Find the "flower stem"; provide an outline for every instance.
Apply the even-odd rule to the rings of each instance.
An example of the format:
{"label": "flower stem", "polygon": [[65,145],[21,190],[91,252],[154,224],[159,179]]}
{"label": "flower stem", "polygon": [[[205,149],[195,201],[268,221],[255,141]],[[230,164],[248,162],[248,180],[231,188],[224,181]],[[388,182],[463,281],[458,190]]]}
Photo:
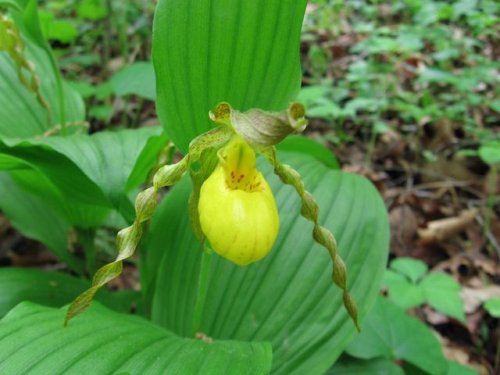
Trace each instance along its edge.
{"label": "flower stem", "polygon": [[192,325],[192,336],[194,337],[199,331],[201,327],[201,322],[207,293],[209,277],[210,265],[212,257],[212,251],[206,244],[202,254],[198,281],[198,285],[193,316]]}
{"label": "flower stem", "polygon": [[91,278],[96,273],[96,248],[94,243],[95,235],[96,234],[94,229],[79,229],[77,230],[79,241],[83,247],[85,254],[86,270]]}

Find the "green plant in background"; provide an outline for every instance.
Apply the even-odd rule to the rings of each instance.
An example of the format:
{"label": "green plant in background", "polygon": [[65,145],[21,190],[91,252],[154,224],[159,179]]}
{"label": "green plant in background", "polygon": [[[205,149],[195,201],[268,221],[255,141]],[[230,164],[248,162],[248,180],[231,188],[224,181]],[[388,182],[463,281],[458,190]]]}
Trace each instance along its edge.
{"label": "green plant in background", "polygon": [[[484,231],[486,236],[492,244],[498,244],[491,231],[491,220],[494,207],[500,203],[500,198],[496,193],[496,189],[498,178],[498,172],[500,165],[500,140],[490,140],[486,137],[480,140],[478,150],[468,149],[461,150],[460,154],[464,156],[478,156],[490,169],[489,175],[490,177],[487,181],[487,189],[488,193],[487,202],[485,209]],[[491,248],[491,253],[494,254],[495,250]]]}
{"label": "green plant in background", "polygon": [[486,310],[492,316],[496,318],[500,318],[500,298],[491,298],[484,303],[484,306]]}
{"label": "green plant in background", "polygon": [[[38,25],[36,1],[1,1],[26,43],[26,59],[33,63],[48,110],[18,80],[15,66],[6,54],[0,53],[0,87],[10,87],[0,102],[0,207],[22,234],[43,242],[82,279],[93,275],[98,286],[116,275],[138,244],[139,233],[144,231],[140,249],[141,294],[98,292],[96,301],[89,311],[62,328],[66,311],[25,302],[12,309],[0,323],[0,373],[69,373],[96,372],[163,373],[171,371],[216,373],[324,373],[335,361],[357,332],[342,304],[352,306],[349,295],[357,302],[360,326],[376,298],[387,258],[388,230],[387,213],[375,188],[362,177],[341,173],[328,151],[298,137],[272,148],[284,135],[264,144],[248,132],[248,124],[261,124],[263,119],[303,127],[301,106],[289,106],[299,90],[301,73],[297,49],[306,1],[261,1],[253,2],[160,0],[156,8],[153,47],[157,109],[166,137],[158,127],[114,131],[108,129],[89,136],[86,132],[83,101],[78,93],[62,80]],[[255,164],[273,192],[280,217],[280,230],[273,249],[263,260],[242,268],[220,256],[205,254],[196,224],[197,193],[218,162],[215,152],[236,132],[261,155]],[[0,276],[9,288],[1,293],[9,296],[0,310],[5,311],[24,300],[58,308],[82,291],[82,280],[67,275],[12,268]],[[101,235],[125,227],[118,240],[119,261],[93,272],[109,259]],[[185,156],[179,163],[159,168],[157,159],[164,154],[167,136]],[[159,187],[178,182],[153,212]],[[135,205],[130,202],[152,171],[156,173],[152,187],[139,194]],[[344,293],[331,286],[332,259],[335,279]],[[35,295],[25,286],[38,280]],[[137,306],[137,317],[125,313],[133,305]],[[212,109],[216,128],[206,116]],[[341,258],[345,260],[348,276],[343,271]],[[151,217],[150,227],[140,224]],[[193,180],[180,176],[189,172]],[[338,254],[332,234],[338,240]],[[320,244],[330,251],[320,251]],[[216,249],[217,241],[209,238]]]}
{"label": "green plant in background", "polygon": [[422,261],[410,258],[398,258],[390,263],[390,269],[386,270],[384,277],[384,283],[388,290],[390,299],[397,305],[405,309],[419,306],[424,303],[427,303],[436,310],[461,321],[465,321],[464,309],[463,302],[460,296],[461,289],[459,284],[450,276],[444,273],[428,272],[427,265]]}
{"label": "green plant in background", "polygon": [[[363,324],[363,331],[347,347],[339,361],[331,368],[328,374],[346,374],[367,375],[376,373],[401,374],[429,374],[472,375],[478,373],[471,368],[445,358],[441,345],[432,329],[415,317],[407,315],[404,310],[427,303],[436,310],[463,322],[465,321],[463,303],[460,297],[460,285],[451,277],[443,273],[428,273],[427,265],[419,260],[408,258],[398,258],[390,263],[390,269],[386,270],[383,284],[389,293],[389,298],[379,296],[375,306]],[[494,300],[485,303],[485,307],[494,317],[496,306]]]}
{"label": "green plant in background", "polygon": [[[373,144],[377,136],[395,126],[388,120],[396,116],[400,119],[398,131],[410,137],[424,125],[435,131],[439,122],[451,122],[454,129],[462,129],[469,137],[482,143],[492,141],[497,137],[489,127],[495,123],[498,110],[498,63],[490,53],[484,53],[485,46],[498,32],[499,4],[489,0],[447,2],[443,1],[393,1],[388,8],[376,2],[364,0],[345,2],[335,0],[311,1],[319,9],[312,13],[305,24],[304,43],[312,42],[305,64],[311,85],[303,88],[299,97],[311,109],[308,113],[331,125],[335,133],[322,136],[336,143],[351,142],[352,138],[343,136],[343,127],[353,126],[364,134],[367,141]],[[432,150],[421,150],[423,156],[432,155]],[[485,113],[478,124],[476,114]],[[370,145],[367,160],[371,158]]]}
{"label": "green plant in background", "polygon": [[403,310],[380,295],[374,308],[370,313],[363,327],[363,332],[348,345],[341,360],[332,367],[329,374],[350,374],[365,375],[377,373],[384,373],[397,375],[410,374],[432,374],[469,375],[478,374],[475,370],[446,359],[443,355],[440,343],[432,331],[426,325],[416,318],[406,315]]}
{"label": "green plant in background", "polygon": [[[121,126],[136,127],[139,121],[138,116],[146,101],[154,99],[154,81],[149,78],[155,74],[150,63],[142,61],[149,57],[149,52],[143,54],[131,49],[130,45],[142,45],[145,52],[151,44],[150,27],[154,4],[140,1],[94,0],[74,1],[52,0],[43,3],[43,10],[39,10],[41,31],[51,44],[55,55],[60,57],[59,62],[65,76],[69,79],[69,83],[83,98],[88,106],[88,121],[93,122],[98,121],[110,125],[114,117],[121,107],[125,107],[122,115]],[[82,70],[99,70],[99,76],[82,74]],[[115,41],[119,50],[119,57],[112,57]],[[136,101],[130,98],[128,94],[136,94],[140,100]],[[127,116],[127,112],[132,112],[137,109],[137,116]],[[138,87],[131,93],[130,88]],[[129,82],[128,77],[134,78]]]}

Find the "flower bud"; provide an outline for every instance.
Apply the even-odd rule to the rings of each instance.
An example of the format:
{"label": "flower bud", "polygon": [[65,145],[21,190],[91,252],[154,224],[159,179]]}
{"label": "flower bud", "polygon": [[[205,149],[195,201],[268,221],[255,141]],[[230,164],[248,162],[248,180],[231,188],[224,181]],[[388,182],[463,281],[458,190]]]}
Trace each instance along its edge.
{"label": "flower bud", "polygon": [[215,252],[237,264],[243,266],[259,260],[269,253],[276,238],[279,228],[279,220],[277,208],[274,196],[268,184],[262,175],[256,168],[255,151],[244,141],[238,137],[234,137],[219,153],[220,162],[212,174],[203,184],[201,188],[198,209],[201,227]]}

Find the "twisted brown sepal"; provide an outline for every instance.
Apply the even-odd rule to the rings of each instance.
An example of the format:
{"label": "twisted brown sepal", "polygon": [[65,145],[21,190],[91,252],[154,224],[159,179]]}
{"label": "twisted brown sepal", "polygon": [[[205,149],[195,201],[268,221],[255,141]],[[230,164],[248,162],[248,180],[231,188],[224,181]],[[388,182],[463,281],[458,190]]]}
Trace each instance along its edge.
{"label": "twisted brown sepal", "polygon": [[156,172],[153,178],[153,185],[138,194],[135,203],[136,216],[132,225],[121,230],[118,234],[116,240],[116,246],[118,251],[118,255],[115,261],[105,265],[98,270],[93,278],[91,287],[77,297],[71,304],[68,309],[64,324],[66,327],[70,320],[87,309],[90,305],[97,291],[108,282],[121,274],[123,265],[122,262],[133,255],[140,241],[142,233],[142,223],[150,219],[155,211],[157,204],[158,191],[163,187],[171,186],[178,182],[187,171],[192,163],[198,160],[205,150],[216,148],[228,141],[232,133],[227,127],[218,127],[196,138],[191,142],[188,154],[176,164],[163,166]]}
{"label": "twisted brown sepal", "polygon": [[270,112],[257,109],[251,109],[245,112],[241,112],[234,109],[227,103],[224,102],[217,105],[210,113],[211,120],[219,124],[225,125],[233,128],[235,132],[251,145],[255,147],[262,147],[275,145],[284,139],[288,135],[302,132],[308,124],[305,118],[305,110],[303,105],[299,103],[294,103],[290,104],[286,111],[278,112]]}
{"label": "twisted brown sepal", "polygon": [[360,331],[356,304],[348,292],[347,283],[347,270],[344,262],[338,254],[336,241],[334,236],[331,231],[319,224],[319,208],[312,194],[305,190],[304,184],[299,173],[294,169],[288,165],[282,164],[278,161],[274,147],[267,147],[260,150],[273,167],[275,172],[283,183],[293,186],[300,198],[302,203],[301,212],[302,216],[314,224],[313,233],[313,239],[318,243],[328,250],[333,264],[332,280],[343,292],[343,299],[344,305],[349,315],[353,321],[358,331]]}

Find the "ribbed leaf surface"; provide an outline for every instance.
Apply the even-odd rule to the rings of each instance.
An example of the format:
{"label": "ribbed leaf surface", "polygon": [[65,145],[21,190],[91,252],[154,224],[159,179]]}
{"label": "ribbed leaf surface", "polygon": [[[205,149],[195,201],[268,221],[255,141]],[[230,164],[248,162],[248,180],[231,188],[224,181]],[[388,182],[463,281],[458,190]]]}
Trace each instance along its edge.
{"label": "ribbed leaf surface", "polygon": [[5,374],[125,374],[151,375],[166,374],[239,374],[257,375],[269,373],[271,359],[270,344],[260,343],[245,343],[220,341],[210,344],[198,340],[181,338],[155,325],[137,317],[117,313],[100,306],[96,301],[90,310],[72,322],[67,328],[63,327],[65,309],[58,310],[27,303],[20,304],[0,322],[0,373]]}
{"label": "ribbed leaf surface", "polygon": [[131,208],[126,206],[125,193],[143,182],[149,171],[156,161],[156,155],[163,146],[166,138],[159,134],[161,130],[157,127],[134,130],[124,130],[113,132],[105,131],[97,133],[91,136],[85,135],[58,136],[44,138],[40,140],[30,139],[14,144],[9,147],[0,145],[0,152],[15,159],[6,159],[4,166],[8,170],[31,168],[44,174],[64,196],[74,203],[86,204],[92,206],[114,208],[123,211]]}
{"label": "ribbed leaf surface", "polygon": [[[0,51],[0,88],[1,92],[0,99],[0,139],[9,142],[9,138],[19,139],[42,135],[50,129],[60,123],[59,115],[60,110],[55,77],[51,69],[49,59],[45,51],[31,44],[26,39],[27,47],[27,58],[35,67],[35,72],[41,83],[41,94],[48,104],[50,109],[50,123],[47,110],[36,100],[35,95],[22,85],[18,77],[14,63],[6,53]],[[83,121],[85,113],[84,105],[80,96],[66,84],[64,84],[65,98],[65,116],[66,122],[71,123]]]}
{"label": "ribbed leaf surface", "polygon": [[371,359],[379,357],[404,360],[419,368],[429,374],[438,375],[447,373],[448,365],[443,355],[440,343],[425,324],[416,318],[406,315],[404,311],[384,298],[379,296],[373,309],[366,320],[365,328],[361,333],[348,347],[346,352],[355,357],[365,359]]}
{"label": "ribbed leaf surface", "polygon": [[[202,331],[217,339],[234,339],[248,341],[271,341],[273,345],[273,374],[323,374],[340,354],[354,334],[355,329],[343,306],[341,292],[331,282],[331,261],[326,251],[314,243],[311,235],[312,225],[300,216],[300,203],[293,190],[287,186],[283,186],[267,167],[263,168],[277,199],[281,224],[279,236],[271,254],[261,261],[243,268],[213,254],[207,300],[202,321]],[[370,183],[361,177],[332,170],[308,155],[284,152],[280,154],[283,161],[293,166],[302,174],[306,186],[316,198],[321,209],[320,221],[335,233],[340,252],[347,265],[350,291],[357,303],[362,318],[372,305],[379,289],[388,254],[388,225],[386,211],[378,193]],[[191,184],[185,181],[169,194],[158,210],[151,227],[151,234],[145,250],[144,277],[143,286],[151,297],[153,321],[181,335],[189,335],[195,300],[196,284],[200,265],[201,247],[191,232],[186,207]]]}
{"label": "ribbed leaf surface", "polygon": [[[81,272],[84,268],[84,262],[68,251],[69,247],[69,233],[71,224],[64,212],[63,202],[59,197],[57,190],[38,173],[31,173],[26,177],[26,170],[21,176],[17,173],[0,172],[0,208],[11,224],[25,236],[43,243],[58,257],[72,269]],[[37,185],[32,185],[35,179]]]}
{"label": "ribbed leaf surface", "polygon": [[[121,198],[126,188],[131,186],[135,187],[144,181],[151,166],[156,160],[156,155],[166,141],[165,137],[161,135],[161,129],[157,127],[149,127],[135,130],[123,130],[114,132],[108,131],[102,131],[91,136],[83,135],[77,135],[66,137],[54,137],[46,138],[41,144],[48,145],[54,150],[64,155],[80,168],[82,172],[101,188],[105,195],[118,207]],[[146,163],[136,171],[136,164],[144,161],[140,158],[145,159]],[[133,176],[134,180],[129,183],[129,179]]]}
{"label": "ribbed leaf surface", "polygon": [[78,271],[82,271],[82,264],[69,249],[69,231],[71,227],[95,227],[102,224],[114,208],[125,218],[119,226],[126,226],[126,220],[132,221],[134,213],[133,206],[126,194],[145,180],[148,173],[155,163],[158,152],[164,145],[165,137],[157,134],[162,130],[158,127],[112,132],[104,131],[91,136],[80,135],[48,137],[41,140],[26,140],[9,147],[0,144],[0,168],[9,172],[0,172],[0,207],[18,230],[26,236],[42,242],[73,269]]}
{"label": "ribbed leaf surface", "polygon": [[221,101],[228,101],[235,109],[244,110],[254,107],[269,110],[283,110],[295,96],[300,85],[299,41],[306,0],[263,0],[245,1],[223,0],[160,0],[156,8],[153,35],[153,59],[157,80],[157,111],[168,135],[184,153],[191,139],[212,127],[208,120],[208,111]]}
{"label": "ribbed leaf surface", "polygon": [[[39,269],[10,267],[0,268],[0,318],[22,301],[28,301],[54,307],[60,307],[72,301],[75,295],[85,290],[88,286],[88,280],[77,278],[64,273],[43,271]],[[125,292],[111,293],[105,290],[101,290],[95,298],[102,303],[117,310],[128,312],[130,311],[132,301],[137,301],[138,297],[136,293]]]}

